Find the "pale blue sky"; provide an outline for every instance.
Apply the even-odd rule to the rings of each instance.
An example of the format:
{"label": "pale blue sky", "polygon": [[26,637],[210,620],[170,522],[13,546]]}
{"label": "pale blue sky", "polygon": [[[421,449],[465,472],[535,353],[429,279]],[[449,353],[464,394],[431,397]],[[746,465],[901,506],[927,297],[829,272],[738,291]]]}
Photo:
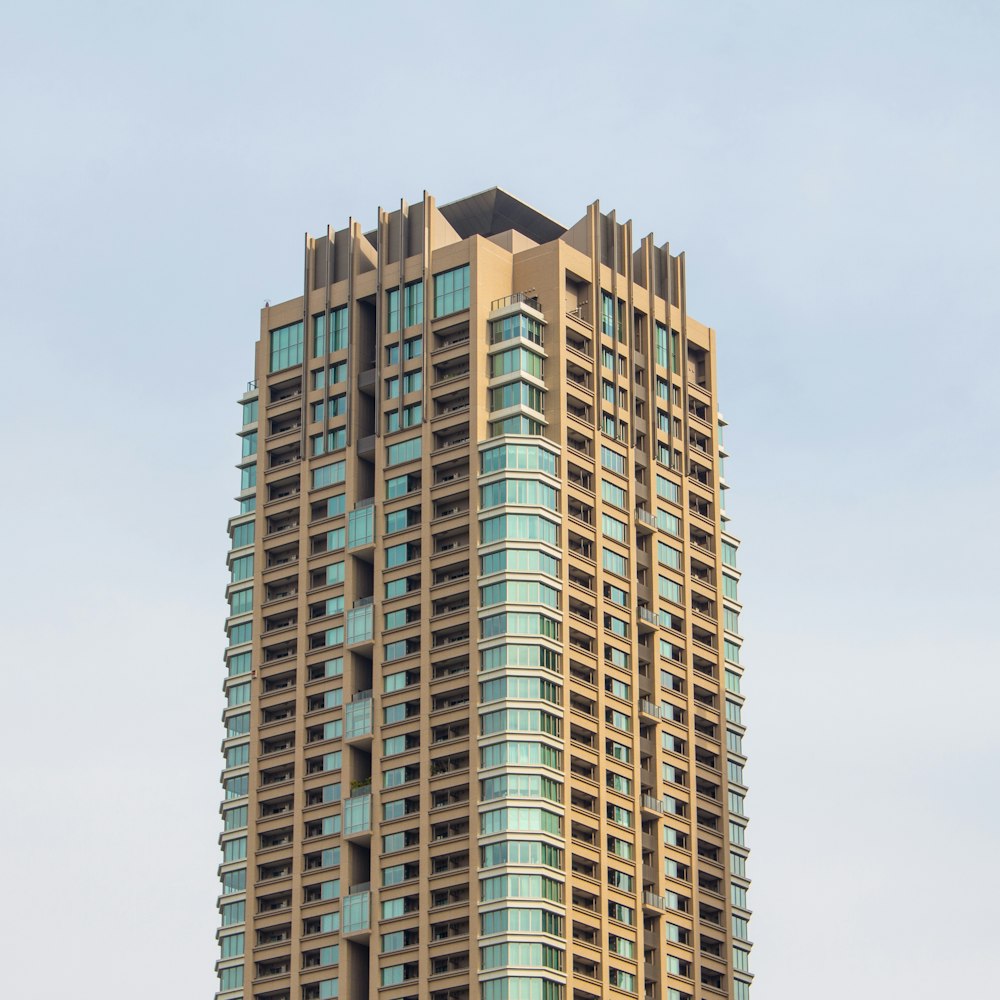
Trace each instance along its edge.
{"label": "pale blue sky", "polygon": [[222,2],[17,4],[0,15],[5,60],[0,67],[0,285],[5,303],[1,513],[6,532],[0,599],[5,716],[0,845],[7,860],[0,930],[5,994],[32,999],[63,995],[171,999],[212,995],[226,527],[237,485],[237,399],[251,373],[259,306],[297,293],[303,236],[431,192],[442,202],[498,184],[568,225],[595,199],[688,255],[691,313],[720,330],[720,400],[728,421],[730,505],[742,550],[755,953],[758,1000],[981,994],[995,977],[992,929],[997,890],[997,653],[985,630],[996,600],[997,541],[990,520],[997,483],[1000,178],[1000,7],[990,2],[668,3],[367,4]]}

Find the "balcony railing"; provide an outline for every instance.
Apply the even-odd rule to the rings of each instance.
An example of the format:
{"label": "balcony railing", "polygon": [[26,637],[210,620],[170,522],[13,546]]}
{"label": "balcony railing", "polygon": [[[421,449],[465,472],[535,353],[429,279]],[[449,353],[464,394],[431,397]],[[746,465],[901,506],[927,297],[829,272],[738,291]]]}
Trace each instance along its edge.
{"label": "balcony railing", "polygon": [[541,312],[538,300],[536,296],[528,292],[517,292],[507,296],[494,300],[491,304],[491,312],[513,305],[524,304]]}

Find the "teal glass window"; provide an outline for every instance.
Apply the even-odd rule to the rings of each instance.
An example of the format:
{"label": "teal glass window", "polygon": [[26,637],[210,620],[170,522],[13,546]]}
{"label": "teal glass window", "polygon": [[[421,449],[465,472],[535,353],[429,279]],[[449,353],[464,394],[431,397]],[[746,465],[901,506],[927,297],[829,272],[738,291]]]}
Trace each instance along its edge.
{"label": "teal glass window", "polygon": [[219,986],[220,992],[229,991],[243,987],[244,977],[244,966],[241,964],[239,965],[223,968],[219,970]]}
{"label": "teal glass window", "polygon": [[734,568],[736,568],[736,562],[737,546],[729,542],[722,541],[721,546],[722,561],[724,565]]}
{"label": "teal glass window", "polygon": [[516,380],[490,390],[490,408],[493,412],[515,406],[525,406],[539,413],[544,413],[545,392],[537,387],[521,380]]}
{"label": "teal glass window", "polygon": [[491,377],[495,377],[522,371],[539,379],[543,379],[544,363],[543,358],[534,352],[523,347],[515,347],[492,355],[489,360]]}
{"label": "teal glass window", "polygon": [[224,830],[227,831],[246,828],[248,819],[248,807],[245,805],[227,809],[223,811],[224,825]]}
{"label": "teal glass window", "polygon": [[557,609],[559,601],[559,592],[553,588],[536,581],[518,581],[510,580],[481,587],[481,607],[487,607],[497,604],[509,603],[516,604],[540,604]]}
{"label": "teal glass window", "polygon": [[249,673],[251,669],[251,654],[247,652],[231,655],[228,659],[228,676],[233,677]]}
{"label": "teal glass window", "polygon": [[399,332],[400,310],[399,308],[400,298],[399,288],[390,288],[386,295],[387,318],[388,328],[387,332],[391,334]]}
{"label": "teal glass window", "polygon": [[484,450],[481,454],[482,468],[483,474],[511,469],[527,471],[539,471],[553,476],[557,474],[557,455],[538,445],[511,445],[501,445]]}
{"label": "teal glass window", "polygon": [[233,528],[232,539],[232,548],[242,548],[253,544],[255,534],[253,521],[238,524]]}
{"label": "teal glass window", "polygon": [[370,545],[374,542],[374,516],[375,510],[373,504],[350,511],[348,518],[348,544],[351,548]]}
{"label": "teal glass window", "polygon": [[312,470],[312,488],[316,489],[345,482],[346,464],[344,461],[340,461],[317,468]]}
{"label": "teal glass window", "polygon": [[486,672],[510,666],[541,667],[555,672],[559,671],[559,655],[554,651],[542,646],[512,643],[489,647],[481,652],[481,670]]}
{"label": "teal glass window", "polygon": [[434,276],[434,316],[438,317],[469,308],[470,297],[469,293],[470,285],[470,276],[469,265],[464,265],[457,268],[438,274]]}
{"label": "teal glass window", "polygon": [[252,577],[254,566],[254,557],[252,554],[233,559],[231,563],[231,582],[238,582]]}
{"label": "teal glass window", "polygon": [[486,736],[502,732],[540,732],[559,737],[560,733],[560,718],[539,709],[502,709],[486,713],[481,716],[482,735]]}
{"label": "teal glass window", "polygon": [[502,319],[497,319],[490,323],[490,344],[499,344],[506,340],[514,340],[520,337],[530,341],[534,344],[542,344],[542,324],[536,319],[523,313],[517,313],[512,316],[506,316]]}
{"label": "teal glass window", "polygon": [[408,328],[423,322],[424,282],[420,280],[406,285],[404,291],[404,326]]}
{"label": "teal glass window", "polygon": [[678,604],[682,603],[682,589],[680,584],[663,576],[658,576],[658,588],[659,596],[674,603]]}
{"label": "teal glass window", "polygon": [[536,514],[502,514],[485,519],[481,522],[482,544],[486,545],[506,539],[540,541],[554,546],[558,544],[558,526],[554,523]]}
{"label": "teal glass window", "polygon": [[537,549],[505,548],[500,550],[483,555],[481,559],[481,575],[486,576],[506,571],[540,573],[559,578],[559,560],[547,553]]}
{"label": "teal glass window", "polygon": [[559,637],[559,622],[542,614],[523,612],[507,612],[486,617],[481,620],[482,638],[486,639],[504,635],[542,636],[558,641]]}
{"label": "teal glass window", "polygon": [[627,491],[612,483],[602,479],[601,488],[602,498],[604,501],[622,509],[627,509]]}
{"label": "teal glass window", "polygon": [[247,622],[229,627],[229,645],[234,646],[250,642],[252,639],[252,622]]}
{"label": "teal glass window", "polygon": [[493,438],[509,435],[530,436],[541,436],[545,429],[541,422],[523,414],[516,414],[497,421],[490,421],[488,437]]}
{"label": "teal glass window", "polygon": [[602,445],[600,450],[602,467],[623,476],[626,476],[626,461],[625,456],[607,447]]}
{"label": "teal glass window", "polygon": [[558,492],[555,488],[537,480],[515,479],[503,479],[481,487],[481,510],[508,504],[526,506],[541,506],[554,511],[558,505]]}
{"label": "teal glass window", "polygon": [[602,533],[606,536],[624,544],[626,540],[627,532],[627,525],[623,522],[607,514],[602,514]]}
{"label": "teal glass window", "polygon": [[[330,327],[332,334],[329,348],[330,352],[346,349],[348,345],[348,331],[349,315],[347,306],[342,306],[331,311],[330,318]],[[326,317],[324,313],[313,318],[313,357],[319,357],[327,353],[326,328]]]}
{"label": "teal glass window", "polygon": [[255,463],[241,469],[241,491],[256,487],[256,479],[257,467]]}
{"label": "teal glass window", "polygon": [[252,603],[253,587],[231,593],[229,598],[230,608],[231,615],[238,615],[248,613],[252,610]]}
{"label": "teal glass window", "polygon": [[241,458],[247,458],[257,453],[258,435],[256,431],[241,436]]}
{"label": "teal glass window", "polygon": [[302,360],[303,322],[299,321],[270,331],[270,372],[276,372],[300,364]]}
{"label": "teal glass window", "polygon": [[330,429],[326,435],[319,434],[311,437],[312,455],[319,456],[333,451],[342,449],[346,447],[346,427]]}
{"label": "teal glass window", "polygon": [[602,548],[602,561],[604,569],[617,575],[623,577],[628,577],[628,561],[627,557],[621,555],[606,547]]}
{"label": "teal glass window", "polygon": [[387,449],[387,465],[391,466],[405,462],[416,460],[421,457],[421,439],[417,437],[389,445]]}
{"label": "teal glass window", "polygon": [[256,399],[242,403],[242,425],[246,426],[257,421],[258,417],[258,400]]}
{"label": "teal glass window", "polygon": [[[221,922],[222,926],[231,926],[245,922],[245,901],[240,901],[223,904],[221,908]],[[245,810],[246,807],[240,807]]]}

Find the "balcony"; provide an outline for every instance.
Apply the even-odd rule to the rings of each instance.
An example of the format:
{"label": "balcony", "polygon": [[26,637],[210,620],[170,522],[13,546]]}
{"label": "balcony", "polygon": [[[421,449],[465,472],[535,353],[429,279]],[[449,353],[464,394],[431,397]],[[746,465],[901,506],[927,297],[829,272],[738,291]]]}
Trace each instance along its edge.
{"label": "balcony", "polygon": [[371,645],[373,640],[373,597],[359,599],[347,613],[346,628],[346,641],[348,645]]}
{"label": "balcony", "polygon": [[372,690],[358,692],[344,708],[344,740],[350,740],[372,736],[372,719],[373,713]]}
{"label": "balcony", "polygon": [[[370,892],[366,887],[363,891],[353,891],[348,895],[343,897],[341,903],[341,933],[347,934],[370,931]],[[354,886],[355,890],[360,887]]]}
{"label": "balcony", "polygon": [[353,794],[343,802],[343,828],[344,836],[348,836],[371,833],[371,792],[363,792],[359,794]]}
{"label": "balcony", "polygon": [[375,533],[374,526],[374,498],[368,498],[357,503],[354,509],[348,513],[348,548],[353,551],[362,550],[372,550],[374,546]]}

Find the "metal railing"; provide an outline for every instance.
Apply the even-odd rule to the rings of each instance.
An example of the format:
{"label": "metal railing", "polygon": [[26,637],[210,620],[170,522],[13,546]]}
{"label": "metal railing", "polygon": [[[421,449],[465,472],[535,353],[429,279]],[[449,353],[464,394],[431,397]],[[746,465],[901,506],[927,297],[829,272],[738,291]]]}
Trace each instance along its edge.
{"label": "metal railing", "polygon": [[521,304],[525,304],[539,311],[541,311],[537,297],[531,293],[535,290],[530,288],[527,292],[516,292],[510,295],[494,300],[491,304],[491,312],[504,308],[511,305]]}

